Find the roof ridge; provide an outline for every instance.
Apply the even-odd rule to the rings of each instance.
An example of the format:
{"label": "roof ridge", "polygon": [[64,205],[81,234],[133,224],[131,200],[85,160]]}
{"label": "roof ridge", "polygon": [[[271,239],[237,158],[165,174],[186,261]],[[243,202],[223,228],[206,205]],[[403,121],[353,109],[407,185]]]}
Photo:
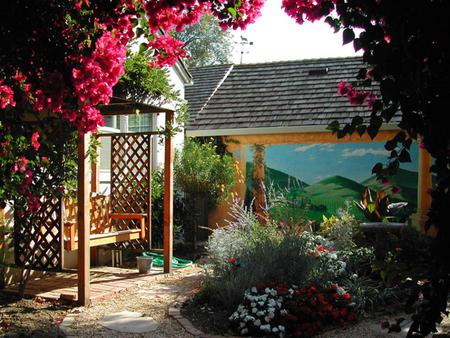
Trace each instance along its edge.
{"label": "roof ridge", "polygon": [[347,56],[343,57],[336,57],[316,58],[300,59],[292,60],[288,60],[272,61],[256,63],[236,64],[235,63],[235,67],[255,66],[268,65],[280,64],[289,63],[303,63],[312,62],[327,61],[331,61],[360,60],[362,61],[363,56]]}
{"label": "roof ridge", "polygon": [[218,64],[202,66],[192,67],[191,66],[190,70],[199,69],[211,68],[218,67],[230,67],[236,65],[232,63],[227,63],[225,64]]}
{"label": "roof ridge", "polygon": [[194,123],[196,119],[199,115],[200,115],[204,108],[206,107],[210,100],[221,86],[231,72],[233,70],[234,66],[232,63],[229,68],[217,85],[213,91],[199,111],[197,112],[196,117],[195,119],[194,117]]}

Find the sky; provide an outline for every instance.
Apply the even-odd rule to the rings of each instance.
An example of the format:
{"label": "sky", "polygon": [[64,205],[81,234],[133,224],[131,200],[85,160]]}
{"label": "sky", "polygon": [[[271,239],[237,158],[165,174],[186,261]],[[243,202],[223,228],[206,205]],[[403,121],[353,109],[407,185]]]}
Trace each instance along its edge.
{"label": "sky", "polygon": [[342,32],[335,33],[332,28],[327,24],[321,21],[312,23],[306,22],[302,25],[297,24],[294,19],[290,18],[281,7],[281,0],[267,0],[262,10],[262,15],[258,18],[254,24],[249,25],[245,31],[238,30],[234,32],[235,40],[235,45],[233,57],[233,63],[240,64],[241,48],[239,44],[241,34],[254,44],[244,46],[243,63],[255,63],[277,61],[344,56],[356,56],[352,44],[342,46]]}
{"label": "sky", "polygon": [[[349,143],[301,144],[292,144],[267,146],[265,150],[265,164],[269,167],[283,172],[299,179],[308,184],[316,183],[328,177],[337,175],[349,178],[357,182],[361,182],[370,177],[372,168],[377,162],[386,163],[388,153],[384,148],[384,142],[359,142],[355,143],[351,142]],[[417,144],[413,144],[410,153],[412,162],[408,163],[402,163],[401,168],[408,170],[417,172],[418,160],[418,149]],[[253,160],[253,149],[249,145],[246,156],[248,162]]]}

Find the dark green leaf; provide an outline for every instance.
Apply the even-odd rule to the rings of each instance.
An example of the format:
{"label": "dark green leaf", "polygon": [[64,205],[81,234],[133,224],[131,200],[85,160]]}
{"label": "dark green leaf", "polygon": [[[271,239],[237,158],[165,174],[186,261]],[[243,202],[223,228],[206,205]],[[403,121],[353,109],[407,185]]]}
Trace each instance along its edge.
{"label": "dark green leaf", "polygon": [[367,127],[365,125],[361,125],[357,127],[356,130],[361,137],[366,131]]}
{"label": "dark green leaf", "polygon": [[395,105],[390,105],[389,107],[385,109],[381,112],[381,116],[383,117],[386,122],[389,122],[398,110],[397,106]]}
{"label": "dark green leaf", "polygon": [[403,148],[401,152],[400,153],[399,157],[398,157],[400,162],[411,162],[411,158],[408,150],[404,148]]}
{"label": "dark green leaf", "polygon": [[338,130],[337,132],[337,136],[339,140],[340,139],[344,137],[345,137],[346,133],[342,130]]}
{"label": "dark green leaf", "polygon": [[394,159],[398,157],[398,154],[396,150],[392,150],[394,151],[391,151],[390,157],[388,158],[393,159]]}
{"label": "dark green leaf", "polygon": [[344,45],[349,43],[355,39],[355,35],[353,30],[349,28],[348,28],[343,31],[343,43]]}
{"label": "dark green leaf", "polygon": [[355,52],[356,52],[362,48],[362,43],[361,39],[357,38],[356,37],[353,41],[353,44]]}
{"label": "dark green leaf", "polygon": [[390,140],[386,142],[384,147],[387,151],[391,151],[395,149],[397,145],[397,142],[393,140]]}
{"label": "dark green leaf", "polygon": [[379,163],[376,163],[374,167],[372,169],[372,174],[376,174],[381,171],[383,167],[382,163],[378,162]]}
{"label": "dark green leaf", "polygon": [[372,140],[375,138],[378,133],[379,129],[379,126],[371,124],[371,125],[368,126],[367,131],[368,134]]}
{"label": "dark green leaf", "polygon": [[333,131],[334,132],[338,131],[340,127],[340,123],[336,120],[334,121],[328,125],[326,129],[329,130]]}

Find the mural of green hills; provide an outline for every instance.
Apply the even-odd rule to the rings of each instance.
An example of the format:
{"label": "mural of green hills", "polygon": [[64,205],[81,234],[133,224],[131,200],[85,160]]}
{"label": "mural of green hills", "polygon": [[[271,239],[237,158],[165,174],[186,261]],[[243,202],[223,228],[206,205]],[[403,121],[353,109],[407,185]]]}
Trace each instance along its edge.
{"label": "mural of green hills", "polygon": [[[293,186],[305,188],[309,185],[295,177],[278,170],[271,168],[266,166],[265,169],[266,185],[273,184],[275,188],[281,189],[285,189]],[[247,187],[251,192],[252,186],[252,182],[253,170],[254,166],[252,162],[246,162],[246,181]]]}
{"label": "mural of green hills", "polygon": [[[369,187],[377,191],[390,188],[383,185],[375,179],[375,175],[364,180],[360,183],[348,178],[341,176],[330,176],[316,183],[310,185],[298,179],[283,172],[266,166],[265,170],[266,180],[266,186],[272,185],[275,189],[288,189],[292,192],[294,196],[299,196],[309,199],[311,207],[308,216],[312,219],[321,220],[323,214],[329,216],[336,213],[337,210],[343,207],[346,201],[360,200],[365,187]],[[390,180],[392,185],[398,185],[401,191],[390,200],[394,201],[407,201],[411,206],[416,207],[417,203],[417,185],[418,173],[403,169],[399,169],[396,175],[392,176]],[[252,188],[252,183],[253,163],[247,162],[246,171],[246,178],[248,193],[251,194]],[[356,207],[351,206],[351,210],[358,218],[362,218],[363,216]]]}
{"label": "mural of green hills", "polygon": [[342,207],[347,199],[351,201],[360,198],[364,190],[364,186],[350,179],[340,176],[332,176],[309,186],[305,188],[305,193],[313,205],[324,205],[327,211],[334,211]]}

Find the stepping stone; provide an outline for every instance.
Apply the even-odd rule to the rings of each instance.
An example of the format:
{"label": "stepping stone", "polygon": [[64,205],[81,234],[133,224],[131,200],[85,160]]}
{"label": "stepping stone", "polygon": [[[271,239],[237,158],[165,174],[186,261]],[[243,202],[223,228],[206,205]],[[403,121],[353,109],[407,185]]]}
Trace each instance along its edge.
{"label": "stepping stone", "polygon": [[112,330],[124,333],[143,333],[155,331],[158,327],[158,323],[154,319],[150,317],[143,317],[142,313],[126,311],[122,311],[108,315],[102,318],[100,324],[105,327]]}

